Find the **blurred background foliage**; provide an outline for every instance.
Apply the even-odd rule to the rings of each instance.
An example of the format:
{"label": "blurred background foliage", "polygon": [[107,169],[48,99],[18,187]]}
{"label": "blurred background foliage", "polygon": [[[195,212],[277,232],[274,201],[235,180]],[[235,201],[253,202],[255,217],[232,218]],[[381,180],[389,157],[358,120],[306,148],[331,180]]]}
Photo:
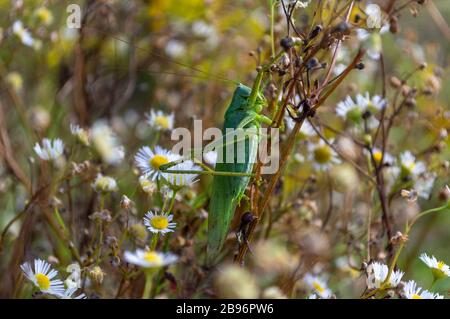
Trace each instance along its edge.
{"label": "blurred background foliage", "polygon": [[[192,119],[203,119],[203,126],[221,126],[224,111],[237,82],[251,84],[258,61],[263,60],[270,54],[269,22],[267,1],[233,0],[215,0],[79,1],[80,7],[93,9],[84,18],[82,33],[66,28],[67,6],[78,1],[22,1],[0,0],[0,75],[2,87],[1,105],[5,116],[4,123],[10,136],[15,158],[27,177],[32,175],[32,145],[44,136],[70,140],[69,123],[91,126],[97,119],[108,118],[126,147],[126,164],[111,169],[125,195],[133,196],[137,187],[136,176],[132,176],[132,156],[141,145],[154,139],[144,122],[143,114],[151,108],[175,112],[177,127],[192,127]],[[413,127],[406,122],[395,127],[390,140],[391,153],[397,154],[406,149],[419,153],[433,146],[442,129],[450,126],[442,114],[450,111],[450,84],[449,80],[450,42],[424,7],[417,16],[407,9],[402,13],[399,34],[383,34],[382,43],[385,68],[388,76],[406,74],[423,62],[428,63],[425,71],[414,75],[411,81],[421,87],[438,69],[443,80],[434,85],[440,86],[438,95],[417,99],[418,118]],[[413,273],[421,285],[428,286],[432,279],[428,269],[416,258],[420,252],[427,251],[450,263],[450,214],[439,214],[426,217],[414,231],[400,263],[408,273]],[[319,110],[318,115],[322,121],[336,128],[345,127],[333,114],[334,106],[347,95],[366,91],[381,94],[382,84],[379,68],[375,63],[374,70],[352,74],[339,91]],[[15,181],[0,162],[0,230],[26,205],[27,191],[23,185]],[[311,175],[311,167],[292,163],[280,197],[297,197],[300,183]],[[356,294],[346,276],[330,277],[337,294],[343,297]],[[20,37],[14,35],[10,27],[19,19],[29,31],[34,40],[32,45],[25,45]],[[333,246],[331,238],[326,246],[332,251],[324,261],[332,263],[329,273],[339,272],[332,258],[346,253],[345,243]],[[447,176],[438,176],[433,197],[419,204],[424,209],[437,206],[439,189],[450,180]],[[449,138],[430,161],[430,167],[450,159],[450,142]],[[73,93],[77,78],[77,66],[86,79],[86,91],[81,104],[75,100],[81,97]],[[434,0],[446,22],[450,21],[450,7],[447,0]],[[315,6],[311,5],[296,18],[300,26],[307,25]],[[48,250],[43,235],[39,243],[33,243],[33,257]],[[277,43],[285,34],[285,26],[279,14],[275,30]],[[6,247],[0,262],[0,269],[7,269],[9,247]],[[86,209],[85,194],[80,193],[73,199],[81,208]],[[143,198],[136,200],[138,210],[143,211],[150,206]],[[449,278],[439,283],[438,291],[444,294],[450,283]],[[20,222],[11,227],[13,237],[19,233]],[[281,227],[272,236],[282,238],[286,235]],[[169,133],[160,138],[170,145]],[[203,178],[200,185],[208,186],[208,178]],[[319,207],[329,205],[319,200]],[[327,191],[325,182],[320,190]],[[362,189],[365,180],[359,179]],[[349,51],[357,50],[349,44]],[[333,137],[332,131],[325,133]]]}

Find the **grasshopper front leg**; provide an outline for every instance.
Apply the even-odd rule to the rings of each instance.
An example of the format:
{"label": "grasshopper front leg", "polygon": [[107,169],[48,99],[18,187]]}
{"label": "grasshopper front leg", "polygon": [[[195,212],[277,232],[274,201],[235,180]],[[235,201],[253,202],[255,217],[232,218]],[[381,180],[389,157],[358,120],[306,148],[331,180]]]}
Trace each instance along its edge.
{"label": "grasshopper front leg", "polygon": [[244,176],[248,177],[252,177],[255,175],[252,173],[231,172],[217,171],[213,170],[205,165],[203,164],[202,164],[204,168],[208,168],[204,170],[183,170],[171,169],[171,168],[184,161],[186,160],[182,159],[180,160],[174,161],[160,166],[159,169],[160,170],[165,173],[178,174],[196,174],[201,175],[224,176],[233,176],[240,177]]}

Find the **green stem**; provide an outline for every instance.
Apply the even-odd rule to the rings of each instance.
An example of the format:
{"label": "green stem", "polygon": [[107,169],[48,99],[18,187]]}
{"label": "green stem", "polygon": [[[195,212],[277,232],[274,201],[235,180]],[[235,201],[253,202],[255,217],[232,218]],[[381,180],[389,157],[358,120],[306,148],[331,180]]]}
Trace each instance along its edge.
{"label": "green stem", "polygon": [[100,196],[100,210],[101,212],[104,208],[104,196],[103,192]]}
{"label": "green stem", "polygon": [[275,47],[274,28],[274,17],[275,15],[274,10],[275,4],[273,0],[269,0],[270,8],[270,29],[271,47],[271,57],[274,58],[275,54]]}
{"label": "green stem", "polygon": [[67,229],[61,215],[60,214],[58,209],[55,205],[55,207],[54,211],[55,217],[58,223],[61,227],[65,235],[66,234],[67,236]]}
{"label": "green stem", "polygon": [[157,145],[159,140],[160,134],[159,128],[158,131],[157,129],[154,136],[153,145],[153,146]]}
{"label": "green stem", "polygon": [[153,235],[152,238],[150,250],[153,251],[155,250],[158,242],[159,237],[159,233],[157,233]]}
{"label": "green stem", "polygon": [[[155,282],[155,287],[153,296],[157,294],[158,293],[159,285],[162,275],[162,270],[160,271],[158,271]],[[171,199],[167,213],[169,213],[172,211],[175,201],[177,191],[174,190]],[[170,239],[171,233],[167,233],[163,243],[163,248],[162,250],[167,253],[169,240]]]}
{"label": "green stem", "polygon": [[263,68],[260,68],[256,77],[254,84],[252,88],[251,94],[249,98],[249,102],[248,106],[252,109],[255,104],[259,90],[262,80],[264,72]]}
{"label": "green stem", "polygon": [[177,192],[176,190],[173,190],[173,194],[171,199],[170,202],[169,207],[167,211],[168,215],[169,214],[171,213],[174,206],[175,201]]}
{"label": "green stem", "polygon": [[162,204],[162,209],[160,209],[164,212],[167,205],[167,198],[168,197],[164,198],[163,205]]}
{"label": "green stem", "polygon": [[146,270],[145,274],[146,278],[146,280],[142,297],[142,299],[149,299],[151,290],[152,288],[153,275],[153,271],[151,270]]}
{"label": "green stem", "polygon": [[438,212],[442,210],[450,209],[450,200],[449,202],[442,206],[430,209],[427,210],[422,212],[415,217],[411,223],[412,224],[408,227],[411,228],[417,220],[431,213]]}
{"label": "green stem", "polygon": [[268,70],[272,64],[276,62],[284,53],[284,51],[280,51],[277,55],[272,58],[267,64],[261,67],[259,67],[257,76],[253,85],[251,93],[248,102],[249,100],[248,106],[249,108],[253,108],[255,104],[258,95],[262,80],[264,72]]}
{"label": "green stem", "polygon": [[[100,221],[97,225],[98,233],[98,241],[95,247],[94,254],[93,252],[93,257],[95,261],[95,265],[99,265],[99,264],[101,260],[101,253],[103,242],[103,227]],[[94,243],[93,241],[92,246]]]}
{"label": "green stem", "polygon": [[433,275],[433,280],[430,286],[430,289],[429,290],[431,291],[438,280],[438,279],[437,277]]}
{"label": "green stem", "polygon": [[[408,236],[414,224],[421,218],[431,213],[436,212],[443,210],[448,209],[449,205],[448,202],[447,204],[442,206],[426,210],[417,215],[412,221],[410,225],[406,224],[405,229],[405,236]],[[388,282],[399,257],[405,245],[405,242],[402,242],[394,258],[391,263],[388,274],[383,284],[385,284]]]}

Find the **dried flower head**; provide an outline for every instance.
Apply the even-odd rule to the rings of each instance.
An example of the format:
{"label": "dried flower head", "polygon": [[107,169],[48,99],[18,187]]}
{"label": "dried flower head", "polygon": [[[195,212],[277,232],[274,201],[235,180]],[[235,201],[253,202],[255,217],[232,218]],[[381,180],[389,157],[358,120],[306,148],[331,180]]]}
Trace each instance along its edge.
{"label": "dried flower head", "polygon": [[228,265],[219,269],[216,275],[215,282],[219,295],[223,298],[253,299],[258,298],[259,294],[259,288],[254,277],[245,269],[235,265]]}

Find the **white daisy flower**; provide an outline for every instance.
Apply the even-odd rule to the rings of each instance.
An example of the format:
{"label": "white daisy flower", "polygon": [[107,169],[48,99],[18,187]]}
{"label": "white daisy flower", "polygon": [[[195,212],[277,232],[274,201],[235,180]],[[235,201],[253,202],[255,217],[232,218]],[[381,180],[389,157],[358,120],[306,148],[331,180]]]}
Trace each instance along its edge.
{"label": "white daisy flower", "polygon": [[173,215],[163,212],[159,214],[150,211],[145,214],[144,220],[144,225],[147,226],[148,230],[153,233],[159,233],[163,235],[169,232],[173,232],[176,226],[176,223],[171,221],[173,220]]}
{"label": "white daisy flower", "polygon": [[17,36],[18,36],[21,41],[24,45],[32,47],[35,43],[35,41],[32,36],[30,32],[24,27],[22,22],[20,20],[16,21],[15,21],[12,27],[13,33]]}
{"label": "white daisy flower", "polygon": [[[349,116],[346,115],[353,111],[359,111],[359,107],[358,106],[349,95],[344,100],[338,103],[336,107],[336,114],[340,117],[344,119],[345,119]],[[361,112],[358,112],[358,116],[359,114]]]}
{"label": "white daisy flower", "polygon": [[75,291],[76,293],[77,288],[72,287],[67,289],[61,294],[57,296],[61,299],[87,299],[86,295],[83,293],[77,296],[74,296]]}
{"label": "white daisy flower", "polygon": [[430,197],[434,182],[436,178],[436,174],[428,172],[424,172],[424,173],[416,177],[414,185],[414,188],[417,192],[419,197],[421,197],[427,199]]}
{"label": "white daisy flower", "polygon": [[71,122],[70,126],[71,134],[75,136],[78,140],[81,143],[86,146],[89,146],[90,143],[89,139],[90,139],[88,131],[75,124],[72,124]]}
{"label": "white daisy flower", "polygon": [[[383,156],[382,150],[376,147],[375,146],[372,150],[373,157],[376,163],[376,164],[380,166],[381,160],[383,160],[383,164],[386,164],[391,165],[395,162],[394,157],[390,154],[386,152],[385,152]],[[368,153],[367,149],[363,151],[366,153]]]}
{"label": "white daisy flower", "polygon": [[[160,191],[161,195],[165,198],[172,198],[174,195],[174,189],[166,184],[164,184],[160,189]],[[181,192],[177,191],[175,195],[175,199],[178,201],[181,201],[182,199]]]}
{"label": "white daisy flower", "polygon": [[97,192],[104,193],[110,192],[114,192],[118,190],[118,187],[116,182],[114,178],[107,176],[105,176],[100,173],[98,173],[96,178],[92,185],[93,189]]}
{"label": "white daisy flower", "polygon": [[367,91],[365,95],[357,94],[355,98],[356,102],[349,96],[348,96],[342,101],[337,104],[336,110],[336,114],[340,117],[351,121],[357,124],[361,123],[363,119],[364,113],[370,112],[371,116],[367,119],[366,118],[368,128],[373,129],[377,127],[379,122],[372,114],[382,109],[386,105],[386,101],[377,95],[371,97]]}
{"label": "white daisy flower", "polygon": [[[374,262],[369,265],[366,270],[367,274],[366,282],[368,289],[373,289],[380,288],[382,283],[386,280],[389,270],[388,266],[384,264],[378,262]],[[393,288],[397,287],[401,280],[404,274],[402,271],[397,270],[392,272],[388,284],[388,288]]]}
{"label": "white daisy flower", "polygon": [[401,280],[404,274],[405,273],[399,270],[394,270],[391,274],[389,281],[389,287],[397,287]]}
{"label": "white daisy flower", "polygon": [[200,37],[207,38],[215,33],[215,30],[213,26],[205,22],[206,21],[198,20],[200,21],[195,21],[192,26],[192,31],[194,35]]}
{"label": "white daisy flower", "polygon": [[308,299],[319,299],[317,295],[316,294],[312,294],[308,296]]}
{"label": "white daisy flower", "polygon": [[91,139],[94,147],[105,163],[112,165],[116,165],[120,163],[123,159],[125,155],[124,148],[119,142],[116,136],[110,127],[105,120],[100,120],[95,122],[91,130]]}
{"label": "white daisy flower", "polygon": [[436,178],[436,173],[428,172],[424,162],[416,160],[416,158],[410,151],[406,151],[401,153],[397,162],[397,166],[392,168],[392,174],[395,179],[400,178],[408,178],[407,180],[411,181],[410,187],[414,189],[420,197],[427,199],[429,198]]}
{"label": "white daisy flower", "polygon": [[79,288],[81,288],[81,269],[79,264],[77,263],[73,263],[69,265],[68,265],[66,269],[66,271],[71,274],[67,278],[64,282],[65,286],[69,289],[70,289],[74,288],[75,290]]}
{"label": "white daisy flower", "polygon": [[34,259],[34,272],[29,262],[25,262],[20,266],[25,275],[41,292],[58,296],[59,295],[64,293],[64,286],[62,281],[55,278],[58,273],[56,270],[52,269],[50,264],[40,259]]}
{"label": "white daisy flower", "polygon": [[162,113],[164,112],[157,110],[159,111],[150,110],[150,114],[146,114],[147,122],[153,127],[160,130],[172,130],[174,126],[174,113],[168,114]]}
{"label": "white daisy flower", "polygon": [[[315,169],[320,171],[329,169],[332,165],[340,163],[339,159],[336,152],[321,139],[318,143],[314,144],[308,144],[308,154],[309,160],[313,162],[313,166]],[[332,139],[329,143],[333,143]]]}
{"label": "white daisy flower", "polygon": [[416,161],[416,157],[409,151],[406,151],[400,154],[399,165],[401,168],[401,173],[408,176],[411,175],[414,177],[419,175],[425,172],[426,171],[426,167],[424,163],[420,161]]}
{"label": "white daisy flower", "polygon": [[294,0],[284,0],[282,1],[286,4],[284,5],[295,5],[295,8],[305,8],[309,5],[311,0],[304,1]]}
{"label": "white daisy flower", "polygon": [[138,249],[134,252],[125,251],[124,255],[124,259],[129,263],[140,266],[146,268],[154,268],[166,266],[174,263],[178,260],[177,256],[171,253],[164,253],[153,251]]}
{"label": "white daisy flower", "polygon": [[58,159],[63,154],[64,150],[64,144],[61,139],[57,138],[58,139],[51,140],[45,137],[42,141],[42,146],[38,143],[35,144],[34,149],[34,150],[39,157],[43,160],[49,161]]}
{"label": "white daisy flower", "polygon": [[389,25],[385,23],[378,32],[374,33],[368,31],[364,29],[357,29],[356,34],[357,38],[362,42],[363,46],[366,50],[366,52],[370,59],[375,60],[379,60],[381,56],[382,46],[382,39],[381,35],[385,33],[389,30]]}
{"label": "white daisy flower", "polygon": [[450,267],[442,261],[438,261],[434,256],[429,257],[426,253],[422,253],[419,258],[431,269],[434,276],[439,279],[439,278],[450,277]]}
{"label": "white daisy flower", "polygon": [[[195,178],[199,175],[198,174],[178,173],[167,172],[163,172],[162,175],[163,177],[171,186],[180,187],[188,186],[196,182]],[[193,162],[188,160],[174,166],[169,169],[175,171],[199,171],[201,167],[195,166]]]}
{"label": "white daisy flower", "polygon": [[374,112],[378,111],[382,109],[386,106],[386,100],[381,97],[382,96],[376,95],[370,97],[370,95],[367,91],[365,95],[357,94],[356,97],[356,103],[361,106],[361,108],[365,111],[369,110]]}
{"label": "white daisy flower", "polygon": [[220,43],[220,39],[217,31],[215,27],[205,22],[200,20],[193,23],[192,27],[192,31],[195,36],[203,38],[204,40],[205,47],[209,49],[213,49],[217,47]]}
{"label": "white daisy flower", "polygon": [[307,273],[304,278],[304,282],[308,285],[310,289],[314,290],[316,294],[322,298],[328,298],[331,296],[332,292],[327,286],[326,282],[320,278],[311,274]]}
{"label": "white daisy flower", "polygon": [[289,114],[288,110],[287,112],[286,110],[284,117],[285,122],[287,130],[290,131],[293,129],[296,123]]}
{"label": "white daisy flower", "polygon": [[358,40],[363,41],[367,40],[370,37],[371,33],[364,29],[360,28],[358,29],[356,29],[356,36]]}
{"label": "white daisy flower", "polygon": [[139,184],[143,191],[148,194],[153,194],[157,189],[157,184],[153,181],[149,179],[145,176],[140,176],[139,179]]}
{"label": "white daisy flower", "polygon": [[380,7],[376,4],[370,4],[366,6],[365,12],[367,16],[366,23],[367,27],[370,29],[375,29],[381,28],[382,22],[382,13]]}
{"label": "white daisy flower", "polygon": [[185,54],[186,48],[185,44],[178,40],[172,39],[167,42],[165,49],[165,52],[169,57],[174,58],[178,58]]}
{"label": "white daisy flower", "polygon": [[[314,129],[307,119],[305,120],[302,125],[300,129],[300,134],[307,137],[315,136],[317,134],[316,133]],[[289,114],[289,112],[285,112],[285,120],[286,126],[288,131],[292,131],[296,123]]]}
{"label": "white daisy flower", "polygon": [[351,262],[355,263],[354,262],[352,258],[349,260],[348,256],[340,256],[342,257],[338,257],[335,262],[337,268],[343,272],[347,273],[353,278],[357,278],[360,276],[360,272],[361,271],[357,270],[351,266]]}
{"label": "white daisy flower", "polygon": [[154,147],[154,152],[149,146],[145,146],[140,148],[135,156],[135,161],[136,165],[141,171],[143,175],[153,180],[158,178],[163,174],[159,169],[160,166],[180,159],[182,157],[158,146]]}
{"label": "white daisy flower", "polygon": [[304,163],[305,161],[305,156],[302,155],[304,154],[299,153],[295,153],[293,158],[295,158],[293,159],[299,163]]}
{"label": "white daisy flower", "polygon": [[300,133],[304,135],[305,136],[309,137],[317,135],[313,127],[308,120],[305,120],[302,125],[300,129]]}
{"label": "white daisy flower", "polygon": [[209,164],[214,167],[217,161],[218,155],[219,154],[215,151],[209,151],[203,154],[204,161],[208,164]]}
{"label": "white daisy flower", "polygon": [[407,299],[444,299],[444,297],[438,294],[433,293],[426,290],[422,290],[422,288],[417,286],[416,281],[415,283],[412,279],[405,284],[405,285],[403,289],[404,294]]}

